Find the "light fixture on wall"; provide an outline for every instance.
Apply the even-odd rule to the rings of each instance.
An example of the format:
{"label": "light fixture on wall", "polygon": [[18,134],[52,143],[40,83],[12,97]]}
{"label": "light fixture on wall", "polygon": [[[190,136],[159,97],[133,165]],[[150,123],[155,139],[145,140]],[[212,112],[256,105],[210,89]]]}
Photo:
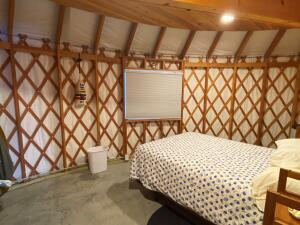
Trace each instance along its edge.
{"label": "light fixture on wall", "polygon": [[221,17],[220,22],[221,20],[221,23],[225,24],[229,24],[233,22],[235,18],[233,14],[231,13],[224,13]]}

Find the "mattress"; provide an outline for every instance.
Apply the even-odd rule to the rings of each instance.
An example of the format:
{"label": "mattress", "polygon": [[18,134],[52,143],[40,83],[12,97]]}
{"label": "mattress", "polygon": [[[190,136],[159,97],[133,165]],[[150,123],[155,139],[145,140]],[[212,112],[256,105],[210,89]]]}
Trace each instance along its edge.
{"label": "mattress", "polygon": [[189,132],[140,145],[135,152],[131,163],[130,176],[131,179],[138,180],[148,189],[159,192],[169,197],[178,203],[192,210],[204,218],[216,224],[238,224],[242,225],[247,224],[262,224],[263,213],[258,210],[251,196],[251,184],[254,177],[265,170],[269,165],[271,154],[274,150],[272,149],[224,139],[198,133],[193,133]]}

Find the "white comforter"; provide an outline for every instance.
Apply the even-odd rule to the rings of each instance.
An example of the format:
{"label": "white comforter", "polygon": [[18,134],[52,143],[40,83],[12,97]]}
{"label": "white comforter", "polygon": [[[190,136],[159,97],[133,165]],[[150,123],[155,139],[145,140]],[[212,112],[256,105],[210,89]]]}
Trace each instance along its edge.
{"label": "white comforter", "polygon": [[200,215],[213,223],[222,225],[229,224],[261,224],[263,215],[257,208],[251,196],[251,184],[254,176],[265,170],[269,165],[270,157],[273,150],[271,149],[223,139],[197,133],[186,133],[147,143],[139,146],[133,157],[130,174],[130,179],[138,179],[147,188],[154,191],[158,191],[164,194],[180,204],[191,209]]}

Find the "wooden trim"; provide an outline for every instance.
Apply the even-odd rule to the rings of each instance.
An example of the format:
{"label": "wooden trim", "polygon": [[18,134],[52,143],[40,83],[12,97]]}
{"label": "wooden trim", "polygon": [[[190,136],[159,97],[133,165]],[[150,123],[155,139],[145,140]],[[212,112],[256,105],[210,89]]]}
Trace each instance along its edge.
{"label": "wooden trim", "polygon": [[131,48],[132,43],[134,39],[134,38],[138,25],[137,23],[132,23],[130,30],[130,31],[127,41],[124,52],[125,57],[126,55],[127,57],[129,53]]}
{"label": "wooden trim", "polygon": [[184,85],[185,79],[185,64],[183,61],[182,66],[182,85],[181,89],[182,87],[181,94],[181,117],[178,128],[179,128],[179,133],[182,133],[183,131],[183,118],[184,102],[184,89],[185,83]]}
{"label": "wooden trim", "polygon": [[273,52],[274,50],[277,46],[280,41],[286,32],[286,29],[280,29],[277,33],[269,47],[266,52],[264,56],[265,58],[269,58]]}
{"label": "wooden trim", "polygon": [[210,68],[206,67],[205,76],[205,81],[204,92],[203,113],[203,117],[202,121],[203,119],[202,128],[202,133],[205,134],[206,132],[206,120],[207,108],[208,94],[207,96],[208,88],[208,83],[209,69]]}
{"label": "wooden trim", "polygon": [[153,122],[168,121],[179,121],[182,119],[180,118],[162,118],[160,119],[139,119],[135,120],[125,119],[125,122],[128,123],[134,123],[149,122]]}
{"label": "wooden trim", "polygon": [[180,59],[184,59],[187,53],[189,48],[190,48],[192,42],[195,36],[196,32],[195,30],[191,30],[185,44],[179,57]]}
{"label": "wooden trim", "polygon": [[262,145],[263,124],[263,120],[265,112],[266,104],[266,97],[268,82],[269,68],[267,65],[264,69],[263,75],[262,88],[260,99],[260,106],[258,123],[257,138],[256,144],[258,145]]}
{"label": "wooden trim", "polygon": [[234,67],[233,77],[232,86],[231,96],[230,105],[229,129],[229,133],[228,138],[232,140],[233,134],[233,129],[234,113],[234,106],[236,99],[236,91],[237,75],[238,77],[237,71],[237,67]]}
{"label": "wooden trim", "polygon": [[164,36],[167,28],[165,27],[161,27],[160,31],[157,38],[155,45],[153,49],[152,56],[154,58],[156,58],[158,52]]}
{"label": "wooden trim", "polygon": [[209,59],[212,55],[221,37],[223,33],[223,31],[218,31],[216,34],[216,35],[207,53],[206,58]]}
{"label": "wooden trim", "polygon": [[64,124],[65,117],[63,105],[63,92],[62,77],[60,58],[61,58],[60,53],[60,42],[63,26],[64,17],[65,13],[65,6],[60,6],[59,11],[56,34],[56,50],[55,54],[57,70],[58,78],[59,103],[60,111],[60,121],[62,146],[63,166],[66,169],[68,167],[67,162],[66,141],[65,132],[65,122]]}
{"label": "wooden trim", "polygon": [[294,61],[284,62],[279,62],[273,61],[275,62],[267,62],[269,63],[263,62],[256,62],[242,63],[244,62],[236,63],[214,63],[198,62],[192,63],[194,62],[185,62],[185,67],[188,68],[234,68],[235,66],[238,68],[263,68],[267,66],[267,65],[270,67],[296,67],[298,66],[298,62]]}
{"label": "wooden trim", "polygon": [[59,10],[58,19],[56,31],[56,45],[59,45],[60,43],[62,32],[64,17],[66,7],[62,5],[60,5]]}
{"label": "wooden trim", "polygon": [[8,23],[8,38],[10,46],[9,52],[9,56],[10,60],[12,77],[13,89],[14,104],[15,110],[15,117],[17,132],[18,139],[19,153],[20,158],[21,170],[22,178],[26,178],[26,169],[25,165],[26,163],[25,159],[25,155],[22,136],[22,131],[20,115],[19,95],[18,94],[18,83],[16,73],[15,57],[14,56],[15,52],[13,46],[13,27],[14,19],[15,1],[13,0],[9,0],[9,4]]}
{"label": "wooden trim", "polygon": [[101,36],[105,20],[105,16],[101,15],[99,15],[98,18],[98,23],[96,33],[94,45],[94,54],[97,54],[97,50],[98,50],[100,44]]}
{"label": "wooden trim", "polygon": [[[123,122],[122,120],[123,128],[123,155],[126,156],[128,152],[127,151],[128,140],[127,133],[127,124],[125,112],[125,98],[123,97],[123,103],[122,112]],[[126,65],[126,59],[123,57],[121,61],[121,70],[123,82],[123,96],[126,96],[125,95],[124,82],[125,78],[124,73]]]}
{"label": "wooden trim", "polygon": [[291,120],[290,125],[291,123],[291,127],[296,127],[296,121],[297,111],[299,111],[298,106],[299,102],[298,102],[300,87],[300,59],[299,61],[298,59],[299,63],[297,70],[297,77],[295,83],[295,91],[293,103],[293,106]]}
{"label": "wooden trim", "polygon": [[239,62],[238,61],[242,54],[252,35],[253,33],[253,31],[248,31],[245,35],[237,51],[236,50],[235,58],[235,62]]}

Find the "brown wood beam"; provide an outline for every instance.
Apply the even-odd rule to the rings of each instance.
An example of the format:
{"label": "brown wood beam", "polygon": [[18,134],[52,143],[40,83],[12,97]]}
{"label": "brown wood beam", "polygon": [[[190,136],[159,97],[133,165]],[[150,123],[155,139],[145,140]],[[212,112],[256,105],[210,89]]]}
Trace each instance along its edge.
{"label": "brown wood beam", "polygon": [[266,52],[265,55],[264,54],[265,59],[270,57],[276,47],[286,32],[286,29],[280,29],[277,33],[269,47]]}
{"label": "brown wood beam", "polygon": [[215,48],[217,45],[223,33],[223,31],[221,31],[217,32],[217,33],[207,53],[207,54],[206,58],[209,59],[212,55],[215,49]]}
{"label": "brown wood beam", "polygon": [[94,53],[97,54],[97,51],[99,47],[101,38],[102,31],[104,26],[105,16],[101,15],[99,15],[97,28],[96,33],[94,45]]}
{"label": "brown wood beam", "polygon": [[161,27],[161,28],[156,41],[152,54],[153,59],[154,58],[156,57],[162,42],[164,36],[166,31],[166,27]]}
{"label": "brown wood beam", "polygon": [[126,55],[127,57],[130,51],[133,40],[137,29],[138,25],[137,23],[132,23],[130,30],[130,31],[127,41],[124,52],[125,57]]}
{"label": "brown wood beam", "polygon": [[65,11],[66,7],[64,6],[60,5],[59,10],[58,19],[56,31],[56,46],[59,46],[60,44],[62,32],[63,27],[63,23]]}
{"label": "brown wood beam", "polygon": [[248,31],[245,35],[237,51],[236,52],[235,57],[235,61],[237,62],[241,56],[243,52],[243,51],[248,43],[253,33],[253,31]]}
{"label": "brown wood beam", "polygon": [[179,58],[181,59],[185,59],[183,58],[185,57],[192,42],[196,33],[196,31],[195,30],[191,30],[184,46],[181,53]]}
{"label": "brown wood beam", "polygon": [[19,98],[18,89],[18,83],[16,73],[15,57],[14,56],[15,53],[13,47],[13,29],[14,19],[15,1],[13,0],[9,0],[8,19],[8,41],[10,48],[8,52],[10,52],[9,53],[11,68],[13,87],[14,106],[15,108],[15,117],[17,132],[18,139],[19,153],[20,162],[21,166],[21,170],[22,178],[26,178],[26,170],[25,163],[26,165],[25,155],[22,136],[22,130],[20,114]]}
{"label": "brown wood beam", "polygon": [[60,57],[61,59],[60,50],[60,43],[63,26],[64,17],[65,11],[65,6],[60,6],[59,11],[57,24],[56,31],[56,49],[55,54],[57,70],[58,82],[59,101],[60,105],[60,126],[61,130],[62,146],[62,150],[63,164],[64,168],[68,168],[67,161],[66,143],[65,132],[65,127],[64,118],[63,97],[63,82],[61,73],[61,68]]}

